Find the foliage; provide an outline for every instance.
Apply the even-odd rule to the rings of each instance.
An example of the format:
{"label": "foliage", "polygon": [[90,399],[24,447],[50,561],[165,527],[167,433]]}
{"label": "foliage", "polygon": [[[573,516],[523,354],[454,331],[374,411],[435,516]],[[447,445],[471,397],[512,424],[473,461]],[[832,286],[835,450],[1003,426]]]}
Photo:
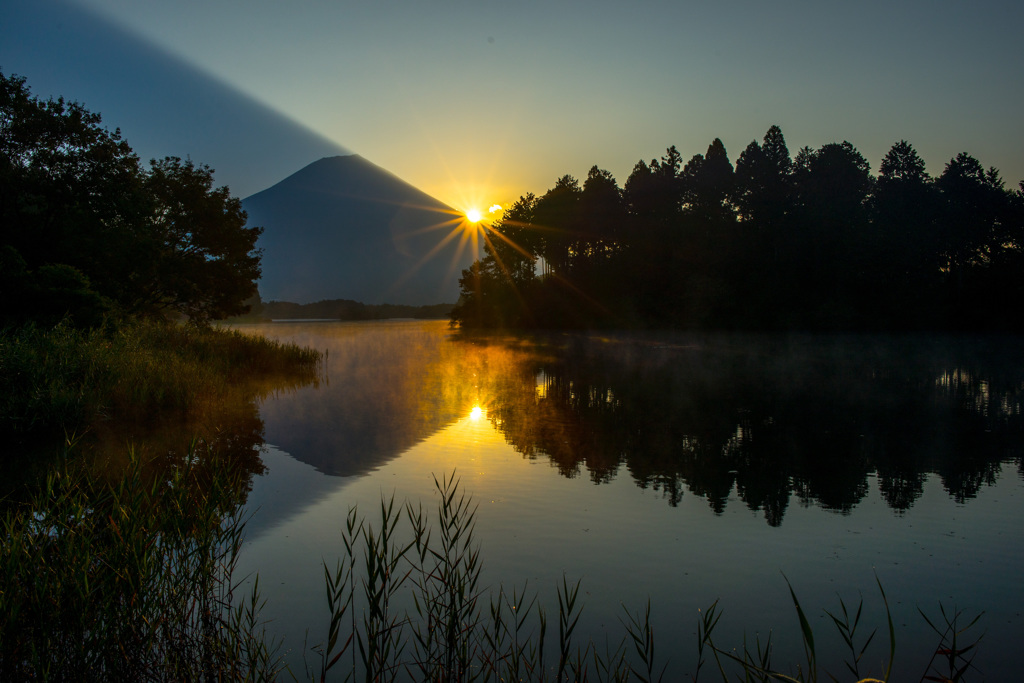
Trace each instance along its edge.
{"label": "foliage", "polygon": [[[336,672],[340,680],[393,681],[642,681],[664,681],[669,662],[657,657],[650,602],[643,612],[628,612],[619,620],[625,632],[618,644],[599,647],[592,641],[582,642],[573,636],[583,613],[579,584],[564,578],[557,588],[557,631],[548,629],[548,612],[526,589],[486,588],[480,585],[481,552],[473,536],[475,507],[453,474],[434,481],[439,501],[433,521],[419,506],[396,506],[393,498],[382,498],[377,524],[368,523],[354,507],[349,510],[342,533],[344,553],[333,569],[323,564],[330,617],[327,643],[314,649],[320,656],[319,672],[306,671],[311,680],[328,681]],[[722,615],[717,601],[700,613],[697,626],[697,662],[690,679],[698,681],[704,668],[713,666],[722,681],[797,681],[841,680],[820,663],[813,630],[792,586],[788,588],[798,618],[805,659],[792,674],[781,671],[772,661],[772,637],[738,648],[721,648],[713,637]],[[886,594],[878,583],[885,610],[888,646],[879,679],[866,670],[865,659],[877,631],[864,635],[862,599],[854,609],[840,598],[837,612],[825,611],[849,654],[842,666],[860,683],[889,681],[896,652],[895,629]],[[972,670],[978,639],[964,643],[964,635],[981,616],[965,623],[961,611],[950,615],[943,609],[944,630],[921,612],[941,640],[922,680],[961,681]],[[935,661],[949,662],[950,677],[944,677]],[[396,607],[411,602],[412,611]]]}
{"label": "foliage", "polygon": [[114,330],[101,329],[82,330],[64,322],[48,330],[33,324],[0,331],[0,430],[18,432],[52,429],[74,432],[105,416],[141,417],[165,411],[189,412],[232,389],[272,376],[296,375],[307,380],[317,376],[319,360],[318,352],[234,331],[154,321],[128,322]]}
{"label": "foliage", "polygon": [[281,667],[258,616],[262,605],[257,582],[248,596],[236,601],[232,576],[243,537],[244,522],[235,515],[240,484],[228,461],[200,468],[199,461],[215,459],[214,453],[194,450],[178,469],[149,481],[139,459],[113,483],[106,483],[83,472],[66,469],[53,473],[33,501],[5,510],[0,527],[4,540],[0,550],[0,672],[2,680],[136,680],[249,681],[271,679]]}
{"label": "foliage", "polygon": [[936,625],[939,619],[932,620],[919,608],[920,615],[941,640],[929,663],[927,670],[922,680],[944,683],[956,683],[967,680],[968,673],[979,673],[974,663],[981,636],[965,638],[965,634],[978,623],[984,613],[979,613],[972,618],[968,618],[963,610],[954,610],[948,613],[944,606],[940,604],[941,626]]}
{"label": "foliage", "polygon": [[245,226],[247,216],[225,186],[214,190],[212,169],[173,157],[151,161],[147,171],[119,132],[102,128],[100,117],[80,104],[32,96],[22,77],[0,75],[0,262],[5,266],[0,282],[11,305],[0,314],[0,324],[20,324],[31,319],[51,325],[67,316],[79,326],[94,326],[111,310],[130,315],[182,315],[198,322],[217,319],[246,311],[244,303],[255,291],[260,255],[254,244],[262,229]]}
{"label": "foliage", "polygon": [[[535,597],[526,597],[526,588],[509,592],[500,587],[487,598],[486,589],[480,585],[481,552],[473,536],[475,507],[453,474],[434,481],[440,499],[434,521],[418,506],[395,507],[394,500],[382,498],[378,525],[368,523],[350,508],[342,534],[344,553],[333,569],[323,565],[331,616],[326,646],[318,649],[321,661],[319,680],[324,682],[335,667],[343,671],[341,679],[374,681],[415,680],[455,682],[515,680],[519,681],[580,680],[627,680],[633,674],[643,681],[652,670],[654,649],[648,611],[644,617],[630,615],[626,628],[640,659],[637,669],[631,666],[624,642],[603,658],[591,642],[579,648],[572,637],[582,613],[578,582],[574,584],[565,579],[557,590],[558,625],[553,662],[546,659],[547,615]],[[396,609],[405,587],[411,594],[412,612]],[[404,516],[409,526],[406,534],[399,524]]]}
{"label": "foliage", "polygon": [[997,172],[964,153],[952,159],[938,178],[931,178],[912,145],[900,140],[882,160],[878,177],[871,175],[869,163],[849,141],[802,149],[792,159],[780,127],[770,127],[762,142],[751,141],[733,166],[720,139],[685,163],[674,145],[659,159],[638,162],[621,190],[610,174],[593,166],[582,188],[572,176],[562,176],[543,196],[520,198],[531,210],[511,212],[490,229],[483,258],[463,273],[461,298],[451,317],[454,324],[466,327],[642,327],[737,330],[1024,330],[1024,314],[1006,303],[1024,293],[1024,191],[1007,190]]}
{"label": "foliage", "polygon": [[143,311],[173,311],[199,321],[219,319],[248,311],[245,301],[256,293],[255,281],[260,277],[260,253],[255,247],[261,228],[246,227],[246,216],[238,199],[231,196],[227,187],[214,188],[212,169],[173,157],[162,159],[151,161],[151,168],[145,179],[145,186],[153,200],[149,238],[157,243],[152,278],[140,283],[131,309]]}
{"label": "foliage", "polygon": [[[247,596],[234,597],[239,585],[233,575],[245,528],[236,507],[245,484],[236,468],[210,450],[193,449],[176,468],[148,476],[137,458],[111,482],[68,467],[52,474],[33,500],[3,509],[0,564],[0,676],[5,680],[273,680],[283,673],[277,650],[262,621],[258,576]],[[669,660],[657,656],[650,602],[642,612],[624,612],[622,640],[601,648],[574,635],[584,611],[579,584],[564,578],[557,588],[557,629],[548,630],[548,612],[526,589],[485,588],[480,583],[482,555],[474,536],[475,506],[453,474],[435,481],[439,501],[433,517],[419,507],[382,497],[377,524],[369,523],[351,508],[341,529],[344,552],[333,569],[324,563],[326,598],[330,613],[327,642],[317,647],[319,671],[305,671],[312,680],[423,681],[664,681]],[[772,638],[739,649],[719,647],[714,635],[722,616],[717,601],[700,613],[697,626],[695,682],[708,667],[724,681],[806,681],[839,680],[820,663],[810,622],[790,585],[806,658],[793,674],[780,671],[772,661]],[[921,680],[964,681],[973,671],[978,639],[966,635],[979,620],[941,609],[942,622],[921,614],[941,640]],[[888,680],[896,650],[894,629],[885,594],[879,587],[887,615],[888,649],[881,680],[865,676],[864,657],[876,633],[863,634],[861,601],[854,610],[841,600],[839,612],[826,612],[850,654],[843,665],[858,682]]]}

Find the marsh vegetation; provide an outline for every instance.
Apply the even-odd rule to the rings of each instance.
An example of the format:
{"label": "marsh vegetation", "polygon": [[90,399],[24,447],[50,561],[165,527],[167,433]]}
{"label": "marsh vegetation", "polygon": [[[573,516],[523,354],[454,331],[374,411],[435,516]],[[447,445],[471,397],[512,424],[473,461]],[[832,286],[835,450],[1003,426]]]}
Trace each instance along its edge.
{"label": "marsh vegetation", "polygon": [[[258,577],[245,592],[235,571],[246,522],[238,516],[238,491],[244,484],[230,464],[210,450],[195,449],[182,466],[158,477],[147,477],[138,460],[115,482],[103,482],[74,467],[53,473],[35,499],[4,511],[0,574],[6,579],[0,598],[0,673],[5,680],[199,680],[536,681],[664,681],[668,662],[684,648],[694,647],[698,656],[691,680],[835,680],[836,674],[859,681],[888,680],[897,648],[887,597],[878,585],[887,620],[882,624],[862,625],[863,601],[825,612],[847,648],[843,661],[818,661],[814,631],[792,586],[788,587],[799,621],[805,661],[780,664],[773,660],[772,635],[726,648],[715,638],[722,611],[717,600],[695,616],[696,636],[694,643],[667,643],[654,637],[650,602],[636,611],[623,606],[620,640],[600,643],[577,636],[576,627],[585,616],[580,582],[563,577],[556,589],[556,604],[544,605],[530,587],[486,586],[480,579],[485,556],[474,535],[476,506],[454,473],[435,480],[437,505],[431,514],[419,503],[382,498],[376,516],[368,520],[351,507],[341,527],[340,557],[322,567],[329,621],[326,641],[311,647],[304,671],[288,670],[263,618]],[[921,680],[971,680],[979,617],[940,609],[941,618],[920,616],[935,631],[937,645]],[[880,628],[886,646],[870,649]]]}

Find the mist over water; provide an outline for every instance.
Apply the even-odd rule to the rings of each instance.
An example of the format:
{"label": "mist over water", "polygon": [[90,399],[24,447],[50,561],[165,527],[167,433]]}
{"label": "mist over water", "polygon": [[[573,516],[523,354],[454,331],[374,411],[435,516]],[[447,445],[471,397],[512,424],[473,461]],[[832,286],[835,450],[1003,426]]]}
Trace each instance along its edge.
{"label": "mist over water", "polygon": [[732,646],[775,628],[776,662],[800,661],[799,627],[782,574],[790,580],[819,635],[819,654],[839,673],[838,637],[822,612],[864,597],[866,622],[881,629],[866,661],[885,659],[884,611],[874,578],[886,588],[897,629],[896,679],[920,677],[936,644],[916,609],[936,614],[939,603],[985,614],[986,634],[978,662],[987,677],[1009,672],[1022,625],[1018,607],[1024,599],[1016,574],[1024,555],[1018,519],[1024,505],[1021,462],[1024,356],[1016,339],[636,335],[552,335],[544,337],[460,337],[441,322],[297,323],[259,326],[252,330],[327,351],[322,382],[264,398],[259,409],[266,442],[261,455],[267,471],[253,480],[244,571],[259,571],[273,624],[300,662],[303,633],[315,644],[326,626],[321,561],[332,563],[340,550],[340,529],[349,506],[357,504],[371,522],[382,494],[434,507],[433,478],[456,470],[476,502],[487,586],[528,584],[553,605],[556,581],[582,579],[586,636],[619,640],[623,604],[636,612],[651,598],[660,652],[672,660],[670,671],[693,671],[698,611],[720,597],[724,616],[716,643]]}

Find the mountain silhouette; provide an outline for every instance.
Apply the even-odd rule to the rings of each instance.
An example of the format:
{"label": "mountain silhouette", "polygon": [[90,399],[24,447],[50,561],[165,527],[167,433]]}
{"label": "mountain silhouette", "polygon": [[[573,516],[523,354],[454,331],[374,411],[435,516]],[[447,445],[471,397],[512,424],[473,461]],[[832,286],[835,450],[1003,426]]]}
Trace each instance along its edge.
{"label": "mountain silhouette", "polygon": [[262,299],[305,303],[319,300],[343,298],[371,304],[388,303],[418,305],[454,302],[458,299],[458,277],[476,258],[469,244],[461,244],[460,213],[358,155],[321,158],[273,186],[243,200],[250,224],[265,228],[258,246],[263,249],[263,274],[258,286]]}

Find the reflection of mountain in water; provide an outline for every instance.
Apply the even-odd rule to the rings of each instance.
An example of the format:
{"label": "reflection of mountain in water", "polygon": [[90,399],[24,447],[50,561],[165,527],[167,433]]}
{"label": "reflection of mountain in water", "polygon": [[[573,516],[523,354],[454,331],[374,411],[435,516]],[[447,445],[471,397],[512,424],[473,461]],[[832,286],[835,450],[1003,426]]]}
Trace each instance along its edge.
{"label": "reflection of mountain in water", "polygon": [[998,476],[1005,461],[1021,459],[1024,371],[1015,343],[845,337],[612,337],[561,335],[544,338],[451,337],[444,322],[290,324],[265,327],[268,334],[326,350],[326,381],[265,402],[261,411],[267,441],[325,474],[345,476],[369,472],[480,405],[513,448],[528,458],[546,458],[565,476],[587,475],[598,484],[627,471],[640,487],[661,491],[672,506],[688,491],[707,500],[714,512],[724,511],[731,497],[762,513],[770,525],[780,524],[792,500],[847,513],[867,496],[875,479],[880,494],[895,511],[907,510],[922,494],[927,476],[934,475],[957,501],[967,501]]}
{"label": "reflection of mountain in water", "polygon": [[662,491],[673,506],[686,490],[706,498],[716,513],[724,510],[732,491],[752,510],[762,510],[769,524],[779,525],[793,494],[804,504],[815,503],[829,509],[847,512],[868,494],[870,475],[876,475],[881,494],[892,508],[905,511],[921,495],[927,474],[937,474],[950,495],[963,502],[995,479],[1004,460],[1021,458],[1023,376],[1014,344],[852,338],[746,339],[735,338],[617,340],[574,336],[544,346],[547,357],[522,364],[516,377],[490,375],[485,383],[490,391],[489,416],[514,448],[528,457],[548,457],[566,477],[586,470],[595,483],[612,479],[623,464],[640,486]]}
{"label": "reflection of mountain in water", "polygon": [[274,336],[290,335],[297,343],[327,350],[324,366],[327,381],[318,388],[303,388],[281,401],[267,401],[262,409],[267,441],[327,475],[344,476],[360,474],[374,469],[468,412],[467,383],[446,374],[453,367],[443,361],[452,348],[447,341],[447,325],[443,320],[423,323],[277,324],[266,328]]}

